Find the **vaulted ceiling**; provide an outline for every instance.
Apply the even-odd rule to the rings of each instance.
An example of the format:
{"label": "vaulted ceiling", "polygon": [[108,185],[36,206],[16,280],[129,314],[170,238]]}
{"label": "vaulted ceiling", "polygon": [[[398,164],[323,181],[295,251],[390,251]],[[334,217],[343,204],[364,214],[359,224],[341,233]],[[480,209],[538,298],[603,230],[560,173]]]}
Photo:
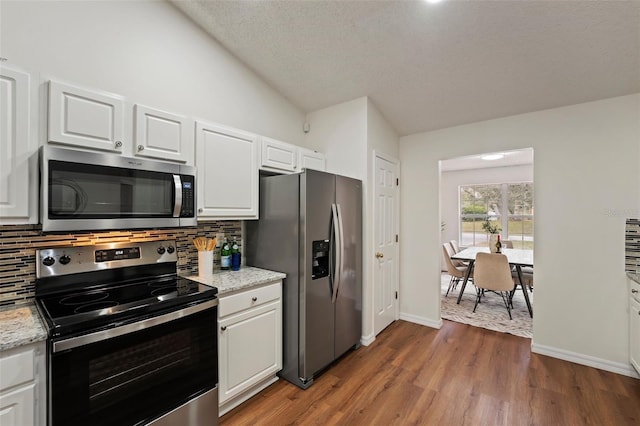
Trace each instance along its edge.
{"label": "vaulted ceiling", "polygon": [[640,1],[446,1],[436,4],[419,1],[236,1],[174,0],[174,4],[233,54],[303,111],[309,112],[363,96],[369,97],[400,135],[405,135],[506,116],[640,92]]}

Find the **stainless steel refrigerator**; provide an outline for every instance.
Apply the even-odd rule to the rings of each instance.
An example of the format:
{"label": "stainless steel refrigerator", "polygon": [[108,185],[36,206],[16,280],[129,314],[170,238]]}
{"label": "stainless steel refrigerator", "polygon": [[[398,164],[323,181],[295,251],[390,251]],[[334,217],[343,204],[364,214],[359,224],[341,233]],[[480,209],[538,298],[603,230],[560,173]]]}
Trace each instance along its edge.
{"label": "stainless steel refrigerator", "polygon": [[350,349],[359,346],[362,326],[362,181],[313,170],[307,170],[298,174],[260,177],[260,204],[259,221],[246,221],[246,243],[245,253],[248,265],[284,272],[287,276],[283,283],[283,368],[279,376],[304,389],[311,385],[315,376]]}

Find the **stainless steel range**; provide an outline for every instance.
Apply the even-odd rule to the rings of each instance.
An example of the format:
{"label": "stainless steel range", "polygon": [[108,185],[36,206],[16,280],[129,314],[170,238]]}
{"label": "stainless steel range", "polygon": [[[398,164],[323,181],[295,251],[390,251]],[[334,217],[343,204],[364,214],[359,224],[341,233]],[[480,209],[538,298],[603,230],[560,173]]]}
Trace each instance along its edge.
{"label": "stainless steel range", "polygon": [[37,251],[36,302],[49,327],[48,352],[48,423],[53,426],[74,424],[99,425],[218,425],[217,366],[217,289],[179,277],[176,273],[177,256],[175,241],[118,243],[95,246],[55,248]]}

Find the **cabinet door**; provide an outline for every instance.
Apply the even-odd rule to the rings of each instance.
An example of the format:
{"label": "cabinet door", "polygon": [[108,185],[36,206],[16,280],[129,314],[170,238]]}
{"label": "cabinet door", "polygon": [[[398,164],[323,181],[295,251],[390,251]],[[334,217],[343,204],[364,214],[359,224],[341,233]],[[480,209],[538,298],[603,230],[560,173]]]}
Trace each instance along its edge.
{"label": "cabinet door", "polygon": [[275,169],[280,171],[295,172],[297,163],[297,147],[286,143],[271,139],[266,137],[261,137],[261,167],[268,169]]}
{"label": "cabinet door", "polygon": [[[282,334],[281,303],[280,299],[229,317],[224,318],[219,321],[219,399],[222,403],[248,389],[252,386],[280,370],[282,363]],[[221,299],[220,304],[225,302]]]}
{"label": "cabinet door", "polygon": [[33,126],[36,122],[33,94],[31,88],[30,74],[3,65],[0,69],[0,224],[14,224],[37,223],[37,193],[38,189],[37,146],[36,130]]}
{"label": "cabinet door", "polygon": [[94,149],[117,152],[122,152],[124,129],[124,99],[118,95],[86,89],[54,81],[49,81],[49,102],[48,141]]}
{"label": "cabinet door", "polygon": [[640,303],[632,298],[631,297],[630,306],[630,359],[631,363],[638,373],[640,373]]}
{"label": "cabinet door", "polygon": [[196,164],[198,171],[198,219],[232,218],[237,219],[254,219],[258,217],[258,175],[257,152],[257,135],[213,124],[197,122],[196,127]]}
{"label": "cabinet door", "polygon": [[326,163],[324,154],[311,150],[304,148],[299,148],[298,155],[298,164],[299,170],[308,169],[312,169],[316,170],[325,171],[326,169]]}
{"label": "cabinet door", "polygon": [[0,425],[5,426],[26,426],[35,425],[35,401],[34,397],[35,393],[35,385],[33,382],[29,384],[7,392],[0,393]]}
{"label": "cabinet door", "polygon": [[136,104],[135,109],[135,156],[157,158],[185,163],[193,164],[194,141],[193,136],[194,127],[192,121],[183,116],[178,115]]}

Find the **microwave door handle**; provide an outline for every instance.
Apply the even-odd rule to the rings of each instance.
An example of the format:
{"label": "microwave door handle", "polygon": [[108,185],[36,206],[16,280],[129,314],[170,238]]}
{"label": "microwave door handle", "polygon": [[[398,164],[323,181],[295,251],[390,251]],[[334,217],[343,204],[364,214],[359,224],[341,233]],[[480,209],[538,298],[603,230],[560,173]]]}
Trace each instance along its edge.
{"label": "microwave door handle", "polygon": [[175,194],[174,202],[173,217],[180,217],[180,213],[182,209],[182,200],[183,196],[182,191],[182,184],[180,175],[173,175]]}

